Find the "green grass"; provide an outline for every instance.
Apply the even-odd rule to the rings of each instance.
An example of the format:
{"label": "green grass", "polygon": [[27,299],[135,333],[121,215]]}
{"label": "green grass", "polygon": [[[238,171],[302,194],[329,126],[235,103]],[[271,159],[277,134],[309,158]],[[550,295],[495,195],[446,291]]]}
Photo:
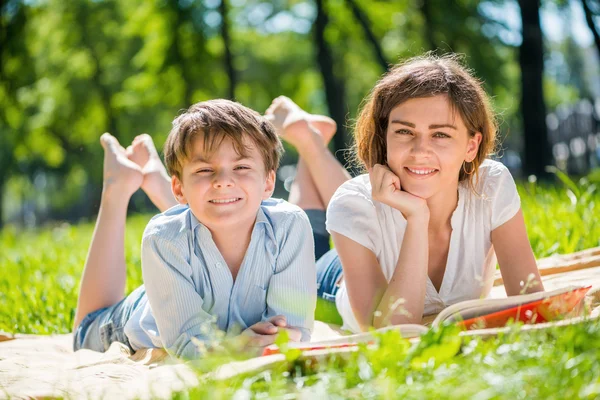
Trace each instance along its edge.
{"label": "green grass", "polygon": [[443,327],[438,330],[430,330],[418,345],[412,346],[396,332],[388,332],[379,336],[376,344],[352,353],[332,355],[318,362],[294,358],[280,363],[269,370],[220,382],[208,381],[187,395],[193,398],[229,398],[233,397],[246,398],[251,394],[255,398],[338,398],[425,399],[594,399],[600,397],[600,369],[598,363],[600,356],[600,322],[588,322],[583,324],[527,333],[515,327],[513,332],[491,339],[457,337],[457,327]]}
{"label": "green grass", "polygon": [[583,178],[576,183],[563,174],[558,175],[566,184],[553,186],[541,186],[534,183],[525,183],[518,186],[530,241],[535,255],[539,258],[558,253],[569,253],[587,248],[600,246],[600,170],[587,178]]}
{"label": "green grass", "polygon": [[[597,322],[536,333],[516,332],[493,340],[459,339],[451,327],[430,333],[418,347],[410,347],[405,340],[392,333],[381,336],[379,345],[345,356],[333,356],[319,363],[308,363],[293,358],[268,371],[223,382],[203,382],[192,394],[226,397],[251,395],[259,398],[298,394],[317,397],[361,398],[365,397],[448,398],[596,398],[600,397],[600,326]],[[75,226],[63,224],[25,232],[9,227],[0,232],[0,331],[43,334],[69,332],[72,324],[79,281],[94,224],[88,223]],[[588,179],[573,183],[563,176],[565,185],[548,186],[526,183],[518,186],[533,251],[538,258],[557,253],[567,253],[600,245],[600,189]],[[128,220],[125,249],[128,268],[128,292],[141,284],[140,253],[140,238],[149,216],[135,216]],[[340,323],[334,305],[320,302],[317,311],[317,319]],[[198,365],[202,371],[224,361],[228,357],[203,360]]]}

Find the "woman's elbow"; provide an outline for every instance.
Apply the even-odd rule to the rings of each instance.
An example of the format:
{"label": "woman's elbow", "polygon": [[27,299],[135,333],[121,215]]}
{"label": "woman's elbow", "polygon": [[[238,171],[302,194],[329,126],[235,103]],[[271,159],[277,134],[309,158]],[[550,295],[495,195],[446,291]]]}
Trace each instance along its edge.
{"label": "woman's elbow", "polygon": [[421,318],[405,314],[407,313],[401,313],[384,316],[376,312],[373,318],[373,324],[372,326],[376,329],[392,326],[406,324],[421,324]]}
{"label": "woman's elbow", "polygon": [[390,320],[384,317],[383,313],[380,311],[376,311],[373,313],[372,320],[372,324],[370,325],[376,329],[380,329],[390,324],[386,323]]}

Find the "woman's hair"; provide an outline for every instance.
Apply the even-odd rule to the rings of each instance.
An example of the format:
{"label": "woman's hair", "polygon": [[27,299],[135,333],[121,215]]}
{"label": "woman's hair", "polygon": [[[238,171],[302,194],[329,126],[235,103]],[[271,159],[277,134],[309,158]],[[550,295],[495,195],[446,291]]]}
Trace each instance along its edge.
{"label": "woman's hair", "polygon": [[390,114],[393,108],[409,99],[429,97],[440,95],[447,95],[454,112],[458,112],[464,123],[470,136],[474,136],[476,132],[481,132],[482,138],[475,160],[462,167],[458,181],[469,180],[470,187],[474,189],[473,175],[478,179],[478,169],[482,162],[495,151],[497,126],[490,102],[479,80],[473,76],[470,70],[461,64],[457,55],[452,54],[439,57],[429,53],[425,55],[409,59],[395,66],[380,79],[369,95],[365,99],[355,125],[355,139],[354,158],[359,166],[370,168],[377,164],[387,165],[387,151],[386,134]]}

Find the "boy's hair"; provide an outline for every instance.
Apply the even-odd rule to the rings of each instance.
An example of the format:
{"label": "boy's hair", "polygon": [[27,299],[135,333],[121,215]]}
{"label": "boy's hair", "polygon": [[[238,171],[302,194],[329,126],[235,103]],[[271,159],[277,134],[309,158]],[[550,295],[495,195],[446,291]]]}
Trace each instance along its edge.
{"label": "boy's hair", "polygon": [[480,81],[472,75],[472,72],[461,64],[457,55],[452,54],[439,57],[429,53],[423,56],[412,58],[395,66],[379,80],[374,88],[364,101],[356,123],[355,132],[356,141],[354,151],[354,160],[368,169],[377,164],[387,165],[387,151],[386,134],[390,114],[393,108],[410,99],[428,97],[447,94],[453,109],[461,116],[469,135],[474,136],[477,131],[483,135],[476,157],[467,169],[476,173],[467,175],[463,167],[459,175],[459,182],[468,179],[470,187],[474,190],[473,174],[478,178],[478,168],[488,155],[493,154],[496,144],[497,124],[487,95],[484,90]]}
{"label": "boy's hair", "polygon": [[169,174],[182,178],[183,163],[190,158],[192,143],[200,134],[203,138],[205,154],[208,158],[216,151],[226,137],[231,139],[237,153],[242,156],[246,156],[248,152],[246,140],[250,139],[262,155],[266,172],[277,170],[283,150],[282,144],[272,124],[256,112],[236,102],[220,99],[195,103],[187,111],[176,118],[164,146],[164,155],[166,167]]}

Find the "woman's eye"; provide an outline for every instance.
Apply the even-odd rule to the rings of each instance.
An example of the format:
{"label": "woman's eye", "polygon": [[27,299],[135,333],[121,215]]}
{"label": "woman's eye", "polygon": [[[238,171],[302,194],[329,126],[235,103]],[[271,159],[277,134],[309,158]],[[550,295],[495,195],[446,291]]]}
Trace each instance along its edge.
{"label": "woman's eye", "polygon": [[434,137],[441,138],[448,138],[451,137],[447,134],[442,132],[436,132],[434,135]]}
{"label": "woman's eye", "polygon": [[404,129],[399,129],[401,130],[397,130],[396,133],[402,135],[412,135],[412,132],[410,130]]}

